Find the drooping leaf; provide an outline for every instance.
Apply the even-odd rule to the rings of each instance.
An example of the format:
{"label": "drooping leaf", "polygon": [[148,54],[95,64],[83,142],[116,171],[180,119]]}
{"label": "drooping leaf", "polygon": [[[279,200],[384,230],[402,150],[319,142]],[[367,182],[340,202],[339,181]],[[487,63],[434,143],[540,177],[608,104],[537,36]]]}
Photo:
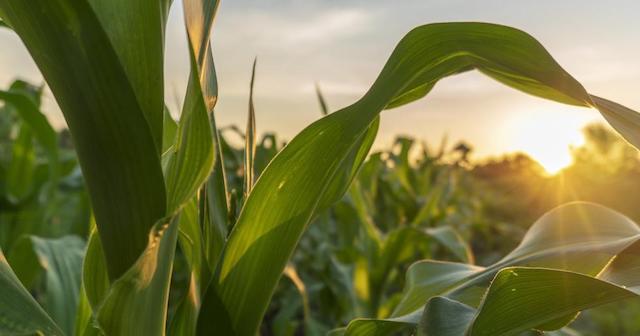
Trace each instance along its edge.
{"label": "drooping leaf", "polygon": [[628,141],[635,147],[640,149],[640,114],[617,103],[592,95],[590,96],[595,106],[602,114],[609,123],[611,125]]}
{"label": "drooping leaf", "polygon": [[564,271],[535,268],[505,268],[498,273],[490,286],[466,335],[472,336],[487,335],[516,335],[528,329],[535,328],[566,316],[571,316],[579,311],[615,301],[636,296],[633,292],[618,286],[587,275]]}
{"label": "drooping leaf", "polygon": [[[429,261],[418,262],[411,266],[407,273],[407,279],[403,297],[390,318],[385,320],[363,319],[350,323],[347,329],[347,335],[359,335],[350,333],[364,327],[368,323],[379,326],[388,324],[397,325],[396,320],[413,321],[403,327],[411,329],[415,326],[427,301],[434,297],[442,296],[472,307],[478,307],[494,276],[503,269],[513,266],[538,267],[552,268],[581,273],[583,277],[595,277],[608,268],[618,254],[625,255],[625,251],[629,251],[640,238],[640,228],[629,219],[611,210],[595,204],[577,202],[558,207],[541,217],[529,230],[518,247],[497,263],[485,268],[464,264]],[[536,327],[547,330],[559,329],[570,321],[581,308],[546,318],[540,323],[521,330]],[[640,274],[632,272],[633,268],[628,266],[626,276],[627,282],[636,281]],[[520,312],[527,312],[525,308],[521,307]]]}
{"label": "drooping leaf", "polygon": [[[512,266],[543,267],[567,270],[594,276],[600,273],[612,259],[640,238],[640,230],[636,224],[625,216],[598,205],[578,202],[557,207],[540,218],[529,230],[518,247],[498,262],[486,268],[474,268],[475,272],[468,274],[462,273],[455,277],[447,279],[438,285],[430,284],[431,288],[443,287],[436,292],[431,291],[421,292],[420,281],[409,281],[404,297],[393,315],[400,316],[422,308],[421,302],[425,302],[432,296],[444,295],[472,306],[477,306],[488,283],[500,269]],[[429,268],[431,261],[415,264],[408,274],[408,279],[420,277],[420,274],[411,274]]]}

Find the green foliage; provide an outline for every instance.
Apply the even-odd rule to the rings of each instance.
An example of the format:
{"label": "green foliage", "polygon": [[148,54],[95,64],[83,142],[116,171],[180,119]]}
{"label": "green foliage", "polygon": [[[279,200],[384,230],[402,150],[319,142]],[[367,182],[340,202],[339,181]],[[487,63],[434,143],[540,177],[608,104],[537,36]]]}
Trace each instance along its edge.
{"label": "green foliage", "polygon": [[[434,156],[425,146],[415,168],[411,161],[412,140],[401,137],[391,152],[374,154],[365,162],[377,132],[381,111],[422,99],[441,78],[475,69],[517,90],[567,104],[596,107],[631,144],[640,145],[640,115],[620,105],[588,94],[530,35],[510,27],[480,23],[449,23],[425,25],[412,30],[399,43],[369,91],[354,104],[330,114],[319,89],[318,96],[325,116],[306,128],[281,149],[273,134],[256,144],[253,96],[254,62],[244,154],[233,148],[219,133],[213,113],[217,100],[218,86],[209,39],[218,0],[183,0],[191,72],[179,122],[172,120],[163,98],[164,29],[171,1],[6,1],[0,2],[0,15],[20,36],[47,81],[62,110],[71,133],[94,214],[96,228],[85,221],[78,229],[88,238],[80,288],[78,281],[81,242],[71,236],[52,240],[30,237],[31,249],[15,245],[15,260],[37,261],[46,271],[46,289],[38,289],[34,269],[16,267],[17,277],[2,257],[0,267],[0,330],[4,333],[148,335],[256,335],[267,313],[266,333],[291,334],[301,326],[308,335],[319,334],[359,316],[341,331],[349,335],[387,334],[405,329],[429,335],[518,334],[529,329],[556,330],[570,322],[578,311],[635,295],[639,281],[634,253],[640,229],[626,217],[600,206],[579,203],[559,207],[541,218],[512,253],[489,267],[473,266],[475,257],[465,240],[473,235],[478,225],[476,198],[468,193],[466,169],[469,148],[461,144],[449,154],[444,147]],[[30,203],[31,195],[54,195],[72,174],[55,142],[56,135],[39,111],[39,91],[20,83],[0,95],[7,109],[15,109],[2,136],[10,139],[11,162],[3,169],[2,202],[20,210],[48,208],[41,200]],[[6,247],[25,235],[57,236],[75,231],[50,232],[20,227],[11,233],[3,232],[1,243]],[[43,310],[24,287],[46,293]],[[46,157],[48,177],[39,176],[37,157]],[[438,257],[463,263],[421,261],[404,270],[414,260]],[[302,310],[303,324],[286,323]],[[453,157],[453,163],[443,164],[445,154]],[[279,285],[283,271],[290,283]],[[49,212],[36,222],[47,223]]]}
{"label": "green foliage", "polygon": [[[634,296],[631,279],[623,276],[618,276],[620,270],[614,260],[627,260],[635,251],[640,232],[636,224],[625,217],[603,207],[588,203],[572,203],[555,209],[548,213],[532,226],[518,247],[498,262],[485,268],[462,264],[444,263],[426,260],[413,264],[407,274],[407,284],[401,300],[388,320],[356,320],[350,323],[346,335],[363,335],[371,332],[372,328],[384,330],[376,335],[384,335],[387,330],[426,328],[428,335],[439,335],[432,326],[420,324],[421,319],[435,323],[448,323],[434,321],[435,317],[428,314],[438,314],[439,309],[460,309],[459,304],[477,308],[477,312],[457,323],[469,326],[445,335],[485,335],[517,333],[532,328],[547,330],[555,330],[570,322],[580,310],[617,300]],[[629,275],[630,265],[626,264],[621,274]],[[432,300],[440,296],[448,298],[444,303],[440,299]],[[444,314],[443,319],[451,318]]]}
{"label": "green foliage", "polygon": [[3,295],[0,296],[0,333],[8,335],[20,335],[42,333],[53,335],[65,335],[62,331],[51,319],[32,297],[30,294],[22,285],[7,263],[3,253],[0,250],[0,283]]}

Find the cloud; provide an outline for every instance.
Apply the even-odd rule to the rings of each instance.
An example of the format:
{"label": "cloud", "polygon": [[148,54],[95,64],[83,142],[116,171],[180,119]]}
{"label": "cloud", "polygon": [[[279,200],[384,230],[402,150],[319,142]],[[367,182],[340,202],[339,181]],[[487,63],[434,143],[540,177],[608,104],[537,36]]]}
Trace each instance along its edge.
{"label": "cloud", "polygon": [[364,31],[372,19],[373,15],[360,9],[344,9],[342,10],[333,10],[325,13],[321,13],[315,17],[298,23],[289,22],[287,29],[282,32],[285,39],[292,43],[314,43],[333,41],[342,38],[355,35]]}

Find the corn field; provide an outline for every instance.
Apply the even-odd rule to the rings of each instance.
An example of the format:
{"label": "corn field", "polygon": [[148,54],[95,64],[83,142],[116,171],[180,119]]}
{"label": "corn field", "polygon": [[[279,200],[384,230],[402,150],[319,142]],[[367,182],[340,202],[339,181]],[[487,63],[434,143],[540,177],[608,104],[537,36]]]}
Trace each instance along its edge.
{"label": "corn field", "polygon": [[[274,133],[257,134],[253,91],[257,68],[254,61],[246,129],[217,127],[218,84],[210,39],[219,2],[215,0],[183,0],[191,74],[180,111],[170,111],[165,100],[164,56],[165,30],[172,0],[0,0],[0,24],[21,38],[60,107],[69,130],[55,130],[44,115],[41,102],[43,87],[19,80],[0,91],[0,303],[0,335],[352,335],[480,336],[485,335],[589,335],[607,325],[612,335],[640,332],[638,325],[612,332],[610,319],[628,312],[640,312],[636,299],[640,293],[640,233],[633,203],[621,210],[566,197],[552,203],[543,197],[534,204],[516,201],[527,195],[524,184],[512,195],[495,186],[519,182],[495,178],[493,165],[473,166],[468,159],[469,147],[464,144],[431,146],[409,137],[398,137],[390,148],[372,151],[381,113],[426,97],[440,79],[474,70],[515,90],[559,103],[597,109],[615,132],[590,128],[593,137],[604,132],[620,150],[619,167],[607,156],[602,164],[614,174],[638,175],[640,162],[635,148],[640,148],[640,113],[591,93],[564,70],[535,38],[518,29],[497,24],[469,22],[427,23],[402,36],[367,93],[347,107],[332,112],[318,87],[318,119],[287,142]],[[595,162],[587,148],[574,154],[590,164]],[[623,301],[629,305],[606,311],[596,307]],[[579,169],[573,171],[575,181],[592,171]],[[593,314],[588,321],[578,315],[594,307]],[[542,185],[555,183],[531,173]],[[234,144],[230,137],[242,138],[242,147]],[[619,187],[636,185],[626,179]]]}

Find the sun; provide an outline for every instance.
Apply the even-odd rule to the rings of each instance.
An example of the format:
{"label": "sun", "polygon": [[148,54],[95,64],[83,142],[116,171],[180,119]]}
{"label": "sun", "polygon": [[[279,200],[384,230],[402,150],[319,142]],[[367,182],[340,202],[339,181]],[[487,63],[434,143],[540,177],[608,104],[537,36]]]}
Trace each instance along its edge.
{"label": "sun", "polygon": [[544,169],[549,175],[554,175],[560,172],[564,168],[568,167],[572,162],[571,156],[566,153],[559,153],[547,151],[548,152],[533,153],[529,150],[529,155],[531,155]]}
{"label": "sun", "polygon": [[540,164],[549,175],[554,175],[572,163],[571,147],[581,146],[585,142],[581,131],[587,124],[594,121],[594,115],[583,109],[561,107],[539,111],[529,110],[514,114],[507,124],[510,144],[514,150],[525,152]]}

